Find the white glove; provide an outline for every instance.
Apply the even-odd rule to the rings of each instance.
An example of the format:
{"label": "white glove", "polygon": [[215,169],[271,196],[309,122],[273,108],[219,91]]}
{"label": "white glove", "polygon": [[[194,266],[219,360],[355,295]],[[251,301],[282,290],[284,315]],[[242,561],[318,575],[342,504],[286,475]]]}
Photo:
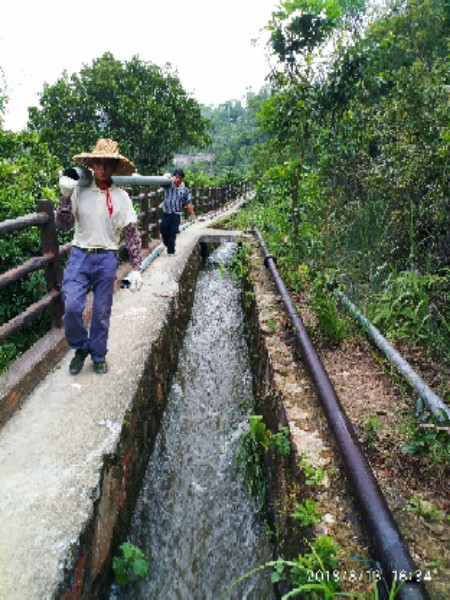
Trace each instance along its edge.
{"label": "white glove", "polygon": [[189,220],[191,223],[195,223],[196,219],[196,218],[195,214],[190,214],[189,216]]}
{"label": "white glove", "polygon": [[133,270],[127,277],[128,280],[130,285],[129,284],[129,289],[133,292],[139,291],[141,288],[143,284],[143,280],[140,272],[136,270]]}
{"label": "white glove", "polygon": [[71,196],[73,192],[73,190],[77,187],[78,183],[79,182],[67,176],[62,175],[59,179],[59,185],[61,192],[63,196]]}

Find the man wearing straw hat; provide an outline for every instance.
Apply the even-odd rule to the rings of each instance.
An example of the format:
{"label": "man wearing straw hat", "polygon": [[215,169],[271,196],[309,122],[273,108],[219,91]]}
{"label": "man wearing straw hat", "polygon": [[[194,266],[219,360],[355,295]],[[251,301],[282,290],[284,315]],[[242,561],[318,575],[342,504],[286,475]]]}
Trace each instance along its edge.
{"label": "man wearing straw hat", "polygon": [[[75,352],[69,368],[71,374],[76,375],[82,370],[86,358],[90,353],[95,373],[106,374],[108,366],[105,360],[115,282],[118,263],[117,255],[121,232],[124,231],[124,242],[129,254],[133,270],[129,277],[131,291],[137,291],[143,286],[140,272],[141,256],[141,239],[136,225],[137,217],[129,195],[112,183],[112,175],[131,175],[135,170],[134,164],[119,153],[118,143],[110,139],[99,139],[92,152],[80,153],[73,157],[75,162],[93,170],[91,185],[81,186],[80,182],[64,174],[59,181],[62,197],[56,212],[56,222],[61,229],[68,229],[75,224],[72,248],[64,273],[62,295],[65,305],[64,323],[66,339]],[[84,324],[83,317],[87,296],[91,289],[93,294],[92,312],[89,332]]]}

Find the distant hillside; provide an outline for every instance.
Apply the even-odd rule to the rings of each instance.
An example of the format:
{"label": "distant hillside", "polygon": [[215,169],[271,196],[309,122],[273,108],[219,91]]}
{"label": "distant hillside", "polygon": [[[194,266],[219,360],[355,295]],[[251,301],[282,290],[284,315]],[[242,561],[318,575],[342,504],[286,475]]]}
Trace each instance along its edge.
{"label": "distant hillside", "polygon": [[201,161],[212,162],[214,158],[215,154],[213,153],[204,153],[198,152],[200,153],[196,153],[176,154],[174,157],[173,164],[177,167],[187,167],[192,163]]}

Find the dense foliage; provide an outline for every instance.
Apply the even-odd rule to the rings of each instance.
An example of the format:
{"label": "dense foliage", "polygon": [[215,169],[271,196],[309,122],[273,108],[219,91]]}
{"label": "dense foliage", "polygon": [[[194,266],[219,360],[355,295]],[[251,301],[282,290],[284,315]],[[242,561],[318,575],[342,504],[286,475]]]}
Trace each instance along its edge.
{"label": "dense foliage", "polygon": [[70,165],[73,154],[90,149],[99,137],[110,137],[120,142],[120,151],[135,163],[141,173],[156,174],[172,157],[174,150],[184,145],[200,145],[208,141],[206,120],[202,117],[199,104],[185,92],[178,77],[172,72],[168,64],[164,69],[135,57],[128,62],[117,61],[111,53],[105,53],[102,57],[93,61],[91,66],[84,65],[79,74],[75,73],[70,76],[65,72],[55,84],[45,86],[40,99],[40,107],[29,109],[29,128],[39,132],[43,140],[64,165]]}
{"label": "dense foliage", "polygon": [[268,26],[271,33],[271,51],[276,60],[271,75],[271,93],[259,114],[259,123],[268,140],[256,146],[254,166],[259,183],[250,216],[241,219],[258,223],[293,289],[301,289],[307,279],[322,283],[333,277],[386,334],[426,344],[437,351],[444,367],[449,354],[449,272],[450,224],[448,172],[450,130],[448,118],[449,61],[447,53],[450,16],[447,5],[439,0],[408,0],[392,3],[368,18],[361,13],[362,3],[321,0],[292,0],[281,3]]}

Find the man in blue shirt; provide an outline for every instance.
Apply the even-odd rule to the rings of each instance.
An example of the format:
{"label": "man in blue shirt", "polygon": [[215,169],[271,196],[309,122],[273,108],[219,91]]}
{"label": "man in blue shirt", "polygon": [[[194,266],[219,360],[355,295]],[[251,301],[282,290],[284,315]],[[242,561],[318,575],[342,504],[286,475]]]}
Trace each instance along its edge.
{"label": "man in blue shirt", "polygon": [[175,241],[179,228],[183,208],[187,208],[191,219],[195,219],[195,215],[194,208],[190,199],[189,190],[185,185],[183,181],[185,175],[183,169],[176,169],[173,173],[173,178],[170,186],[163,186],[164,192],[163,211],[160,229],[163,242],[167,249],[167,254],[172,256],[175,252]]}

